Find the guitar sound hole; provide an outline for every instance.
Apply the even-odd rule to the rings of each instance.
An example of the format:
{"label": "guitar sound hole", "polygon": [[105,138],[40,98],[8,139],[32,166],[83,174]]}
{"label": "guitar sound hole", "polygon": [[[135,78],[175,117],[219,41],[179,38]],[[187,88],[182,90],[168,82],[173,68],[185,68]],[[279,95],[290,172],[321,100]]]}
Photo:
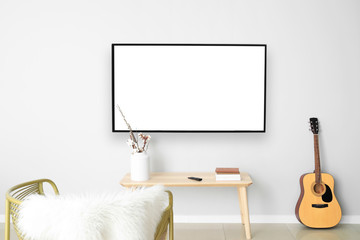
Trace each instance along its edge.
{"label": "guitar sound hole", "polygon": [[315,184],[314,187],[314,192],[318,194],[320,194],[324,193],[325,189],[323,185],[324,184],[317,183],[319,184]]}

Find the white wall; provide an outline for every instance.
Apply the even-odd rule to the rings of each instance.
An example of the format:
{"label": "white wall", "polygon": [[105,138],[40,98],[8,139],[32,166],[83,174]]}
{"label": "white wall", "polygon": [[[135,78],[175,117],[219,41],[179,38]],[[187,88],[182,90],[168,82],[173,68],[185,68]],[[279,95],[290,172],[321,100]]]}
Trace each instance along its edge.
{"label": "white wall", "polygon": [[[360,195],[355,183],[360,182],[359,170],[360,100],[360,2],[356,0],[289,1],[285,0],[262,1],[228,0],[181,0],[131,1],[109,0],[93,1],[77,0],[49,1],[1,0],[0,6],[0,194],[4,196],[6,189],[20,182],[44,177],[54,179],[62,193],[82,191],[89,192],[113,191],[120,188],[118,182],[129,169],[129,150],[126,144],[127,134],[111,133],[111,43],[264,43],[268,45],[267,130],[266,134],[152,134],[150,152],[153,171],[211,171],[220,166],[232,166],[251,173],[254,183],[249,189],[250,214],[254,217],[266,215],[270,220],[283,215],[293,219],[295,205],[300,191],[298,182],[300,175],[313,170],[313,140],[308,128],[308,118],[314,116],[319,118],[321,126],[320,145],[323,170],[332,173],[336,182],[335,191],[345,215],[353,218],[360,215],[358,204]],[[239,210],[236,189],[208,188],[201,189],[172,188],[175,199],[175,213],[178,219],[186,219],[228,216],[238,219]],[[0,214],[4,214],[4,203],[0,203]]]}

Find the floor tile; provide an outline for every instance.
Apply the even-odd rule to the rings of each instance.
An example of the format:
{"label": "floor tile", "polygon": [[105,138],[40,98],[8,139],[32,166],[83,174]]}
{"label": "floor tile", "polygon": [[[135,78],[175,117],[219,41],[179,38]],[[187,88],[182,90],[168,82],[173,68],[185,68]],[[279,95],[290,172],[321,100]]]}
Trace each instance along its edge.
{"label": "floor tile", "polygon": [[288,227],[291,232],[295,238],[297,240],[315,240],[313,239],[320,240],[359,240],[360,238],[360,234],[356,230],[351,224],[340,224],[337,226],[333,228],[327,229],[314,229],[306,227],[300,224],[287,224]]}
{"label": "floor tile", "polygon": [[[360,224],[348,224],[359,234],[360,234]],[[360,237],[359,238],[360,240]]]}
{"label": "floor tile", "polygon": [[177,240],[225,240],[224,232],[222,224],[212,224],[214,223],[209,224],[195,223],[175,223],[174,226],[174,238]]}
{"label": "floor tile", "polygon": [[[251,224],[251,228],[252,240],[291,240],[295,239],[285,224]],[[226,240],[246,240],[244,228],[242,224],[224,224],[224,229]]]}
{"label": "floor tile", "polygon": [[245,234],[245,229],[243,225],[244,224],[234,224],[226,223],[228,224],[224,224],[224,231],[226,239],[227,240],[244,240],[246,239]]}

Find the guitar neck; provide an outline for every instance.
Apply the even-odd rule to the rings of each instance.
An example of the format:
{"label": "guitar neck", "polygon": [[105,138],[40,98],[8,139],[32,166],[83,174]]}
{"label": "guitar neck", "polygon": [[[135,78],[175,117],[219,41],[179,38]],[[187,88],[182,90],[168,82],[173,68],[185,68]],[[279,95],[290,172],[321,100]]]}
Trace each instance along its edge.
{"label": "guitar neck", "polygon": [[315,163],[315,179],[316,183],[321,183],[321,174],[320,161],[319,144],[318,134],[314,134],[314,145]]}

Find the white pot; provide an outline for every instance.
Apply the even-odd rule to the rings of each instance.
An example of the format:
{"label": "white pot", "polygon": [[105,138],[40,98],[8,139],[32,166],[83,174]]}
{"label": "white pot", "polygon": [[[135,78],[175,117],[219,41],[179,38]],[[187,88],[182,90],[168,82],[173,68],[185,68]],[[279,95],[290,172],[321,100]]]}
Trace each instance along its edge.
{"label": "white pot", "polygon": [[131,156],[131,180],[136,181],[145,181],[150,179],[150,164],[149,157],[146,152],[143,152],[139,153],[132,153]]}

